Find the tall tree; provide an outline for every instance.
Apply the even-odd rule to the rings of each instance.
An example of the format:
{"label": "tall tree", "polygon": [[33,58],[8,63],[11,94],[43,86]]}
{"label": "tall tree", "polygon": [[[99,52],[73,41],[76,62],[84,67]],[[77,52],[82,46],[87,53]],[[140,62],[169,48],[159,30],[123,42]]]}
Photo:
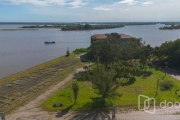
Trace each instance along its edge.
{"label": "tall tree", "polygon": [[[152,48],[149,44],[147,46],[143,46],[142,51],[140,57],[140,61],[142,64],[143,69],[148,59],[151,54],[153,49]],[[145,70],[146,70],[146,69],[145,68]]]}
{"label": "tall tree", "polygon": [[116,91],[119,88],[120,84],[118,84],[118,83],[115,79],[115,71],[111,69],[112,70],[106,70],[105,66],[101,64],[98,63],[96,66],[96,67],[93,71],[91,76],[90,77],[91,82],[92,80],[93,88],[94,88],[96,93],[100,95],[101,95],[102,101],[105,102],[105,98],[112,97],[114,97],[120,94]]}

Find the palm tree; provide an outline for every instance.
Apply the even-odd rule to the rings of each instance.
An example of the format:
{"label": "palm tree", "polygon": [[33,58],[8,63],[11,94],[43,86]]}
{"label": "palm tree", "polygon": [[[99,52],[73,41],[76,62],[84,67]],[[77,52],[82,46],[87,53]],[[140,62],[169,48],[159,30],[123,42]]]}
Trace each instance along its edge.
{"label": "palm tree", "polygon": [[77,81],[76,81],[72,83],[72,88],[74,95],[74,104],[76,102],[78,94],[79,89],[79,85],[78,85]]}

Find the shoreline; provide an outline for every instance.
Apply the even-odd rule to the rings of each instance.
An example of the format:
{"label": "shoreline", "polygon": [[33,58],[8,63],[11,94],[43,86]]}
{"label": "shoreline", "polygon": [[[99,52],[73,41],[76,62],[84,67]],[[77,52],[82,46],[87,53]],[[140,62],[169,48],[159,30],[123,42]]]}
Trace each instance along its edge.
{"label": "shoreline", "polygon": [[35,98],[51,87],[51,86],[56,84],[63,80],[78,67],[83,66],[83,63],[81,63],[80,59],[77,59],[75,54],[71,54],[69,57],[61,56],[63,57],[56,58],[52,60],[38,65],[30,68],[0,79],[0,112],[3,112],[10,113],[11,111]]}

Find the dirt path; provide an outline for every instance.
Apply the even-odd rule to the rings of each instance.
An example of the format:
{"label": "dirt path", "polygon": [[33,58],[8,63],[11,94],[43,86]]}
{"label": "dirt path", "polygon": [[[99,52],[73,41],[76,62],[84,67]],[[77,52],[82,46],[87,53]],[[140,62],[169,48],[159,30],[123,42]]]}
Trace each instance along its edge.
{"label": "dirt path", "polygon": [[[48,112],[44,111],[37,107],[44,101],[44,100],[54,92],[56,91],[63,86],[73,78],[73,74],[72,74],[67,77],[67,78],[51,88],[41,95],[34,100],[21,107],[20,107],[11,114],[6,117],[7,119],[8,120],[32,120],[30,119],[35,120],[48,120],[50,119],[50,115],[48,115]],[[83,68],[80,68],[76,70],[77,74],[79,71],[83,71]]]}

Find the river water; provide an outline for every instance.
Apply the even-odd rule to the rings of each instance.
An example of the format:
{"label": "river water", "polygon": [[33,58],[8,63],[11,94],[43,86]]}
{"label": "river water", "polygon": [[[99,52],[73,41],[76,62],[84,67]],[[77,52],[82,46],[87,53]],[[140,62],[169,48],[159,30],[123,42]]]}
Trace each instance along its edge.
{"label": "river water", "polygon": [[[16,25],[12,24],[4,25],[0,24],[0,78],[8,76],[12,74],[26,69],[53,59],[66,54],[67,48],[69,48],[70,52],[77,48],[84,48],[90,46],[90,36],[94,34],[99,34],[110,33],[114,32],[127,34],[137,38],[141,38],[153,47],[161,45],[164,41],[175,40],[180,37],[180,30],[159,30],[159,27],[165,26],[161,24],[153,25],[141,25],[127,26],[122,28],[110,29],[97,30],[77,31],[61,31],[58,29],[52,29],[50,28],[46,29],[30,30],[4,31],[1,29],[16,29],[25,25]],[[54,41],[57,43],[53,44],[45,45],[44,42],[46,41]]]}

